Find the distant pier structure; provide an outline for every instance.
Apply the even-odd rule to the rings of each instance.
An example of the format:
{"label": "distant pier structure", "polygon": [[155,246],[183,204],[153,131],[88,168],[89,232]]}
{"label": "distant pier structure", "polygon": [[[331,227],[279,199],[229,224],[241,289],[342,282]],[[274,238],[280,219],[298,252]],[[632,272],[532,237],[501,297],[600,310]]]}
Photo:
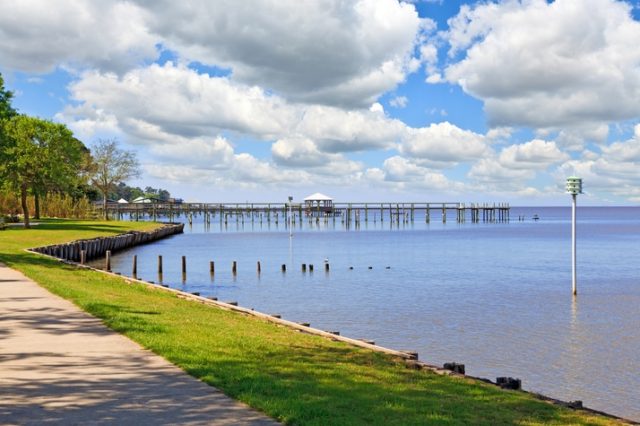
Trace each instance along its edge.
{"label": "distant pier structure", "polygon": [[[224,224],[232,221],[238,223],[294,224],[306,221],[310,223],[333,222],[339,221],[347,226],[369,223],[409,224],[419,220],[428,223],[435,221],[465,223],[504,223],[510,221],[510,205],[506,203],[417,202],[337,202],[322,194],[313,194],[299,203],[285,201],[268,203],[183,203],[156,201],[148,203],[107,203],[107,212],[112,218],[139,220],[153,220],[166,219],[170,221],[184,216],[191,225],[194,217],[202,216],[206,226],[214,221]],[[95,207],[101,214],[102,203]],[[293,215],[289,223],[289,214]]]}
{"label": "distant pier structure", "polygon": [[330,197],[321,193],[314,193],[304,199],[304,205],[305,215],[308,216],[320,217],[329,215],[330,216],[335,214],[336,212],[333,205],[333,199]]}

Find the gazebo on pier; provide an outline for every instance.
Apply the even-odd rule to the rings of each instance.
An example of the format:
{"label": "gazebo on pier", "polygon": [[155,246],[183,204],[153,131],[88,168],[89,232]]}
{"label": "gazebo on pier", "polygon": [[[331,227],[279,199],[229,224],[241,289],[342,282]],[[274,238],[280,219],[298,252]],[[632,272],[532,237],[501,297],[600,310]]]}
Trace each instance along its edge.
{"label": "gazebo on pier", "polygon": [[322,216],[334,214],[333,199],[326,195],[319,193],[314,193],[304,199],[305,210],[306,216]]}

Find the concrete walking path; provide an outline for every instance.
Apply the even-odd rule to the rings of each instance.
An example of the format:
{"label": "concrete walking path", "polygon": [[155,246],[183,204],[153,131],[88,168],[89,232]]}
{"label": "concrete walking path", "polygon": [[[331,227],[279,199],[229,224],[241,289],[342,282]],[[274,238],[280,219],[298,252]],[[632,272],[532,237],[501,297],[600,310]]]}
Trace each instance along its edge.
{"label": "concrete walking path", "polygon": [[109,424],[162,425],[166,424],[211,425],[276,425],[275,421],[190,376],[172,364],[105,326],[97,319],[84,312],[71,303],[50,293],[20,273],[0,264],[0,425],[53,424]]}

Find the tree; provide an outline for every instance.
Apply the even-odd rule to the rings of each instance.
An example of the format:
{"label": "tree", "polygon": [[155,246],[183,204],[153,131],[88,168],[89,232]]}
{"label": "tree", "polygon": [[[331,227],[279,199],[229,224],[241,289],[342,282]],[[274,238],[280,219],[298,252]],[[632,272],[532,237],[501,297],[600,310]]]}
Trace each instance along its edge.
{"label": "tree", "polygon": [[138,160],[133,152],[118,149],[118,142],[113,139],[104,140],[100,139],[92,148],[94,163],[94,172],[91,180],[94,186],[100,190],[103,196],[103,218],[108,221],[107,208],[107,199],[110,192],[115,189],[115,185],[130,178],[140,176]]}
{"label": "tree", "polygon": [[[74,197],[79,187],[87,182],[91,163],[90,151],[83,143],[74,137],[70,131],[63,126],[49,123],[61,127],[58,131],[58,140],[54,149],[49,148],[47,152],[47,166],[40,175],[40,179],[34,182],[31,188],[31,192],[34,197],[35,209],[34,218],[40,219],[40,199],[46,199],[48,194],[52,192],[68,194]],[[64,143],[59,142],[64,139]]]}
{"label": "tree", "polygon": [[[4,132],[4,123],[9,119],[17,114],[15,110],[11,105],[11,100],[14,94],[4,88],[4,81],[0,73],[0,147],[4,145],[7,141],[3,141],[5,137]],[[2,189],[3,183],[0,175],[0,189]]]}
{"label": "tree", "polygon": [[5,90],[4,85],[4,81],[0,73],[0,120],[5,120],[17,115],[17,112],[12,108],[11,104],[11,100],[13,96],[12,92]]}
{"label": "tree", "polygon": [[170,199],[171,195],[169,191],[163,189],[159,189],[158,192],[158,198],[162,201],[167,201]]}
{"label": "tree", "polygon": [[23,115],[16,115],[2,122],[3,135],[0,139],[0,176],[11,189],[20,194],[21,206],[23,211],[25,227],[29,227],[29,212],[27,204],[27,197],[30,190],[33,194],[44,193],[51,188],[65,190],[78,181],[78,172],[81,168],[86,151],[86,147],[74,137],[71,131],[63,125],[49,121]]}

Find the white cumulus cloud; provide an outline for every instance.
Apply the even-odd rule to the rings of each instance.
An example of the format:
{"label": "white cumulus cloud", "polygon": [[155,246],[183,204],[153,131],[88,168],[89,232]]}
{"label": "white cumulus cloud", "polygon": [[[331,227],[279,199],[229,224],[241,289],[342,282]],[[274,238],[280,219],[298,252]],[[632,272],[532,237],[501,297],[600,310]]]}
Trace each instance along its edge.
{"label": "white cumulus cloud", "polygon": [[446,121],[439,123],[433,123],[429,127],[419,128],[408,128],[400,149],[401,153],[408,157],[414,158],[432,167],[441,168],[450,167],[462,162],[480,158],[488,152],[487,145],[484,136],[458,127]]}
{"label": "white cumulus cloud", "polygon": [[154,60],[158,55],[156,45],[159,39],[150,33],[147,28],[148,14],[144,9],[130,2],[117,1],[61,0],[53,2],[45,0],[0,1],[0,56],[2,60],[1,67],[28,72],[47,73],[61,66],[69,68],[95,68],[112,71],[123,72],[145,60]]}
{"label": "white cumulus cloud", "polygon": [[500,154],[498,160],[503,166],[514,169],[526,169],[541,170],[546,168],[552,164],[561,162],[569,159],[568,155],[558,149],[555,142],[549,142],[538,139],[526,143],[509,146],[503,149]]}
{"label": "white cumulus cloud", "polygon": [[180,2],[166,0],[162,1],[137,1],[153,17],[149,22],[152,31],[160,37],[167,46],[186,58],[232,70],[234,79],[249,84],[256,84],[294,100],[335,105],[360,106],[370,105],[381,94],[391,89],[404,80],[407,73],[414,71],[419,60],[413,52],[421,28],[430,26],[419,18],[414,6],[394,0],[363,0],[353,1],[327,0],[311,2],[292,0],[261,0],[242,2],[229,0]]}
{"label": "white cumulus cloud", "polygon": [[136,69],[121,76],[111,73],[87,72],[77,81],[70,85],[71,97],[81,105],[67,107],[60,116],[70,121],[82,120],[88,128],[90,120],[103,120],[98,111],[108,112],[123,130],[141,141],[154,141],[166,134],[188,137],[209,136],[225,130],[266,137],[281,134],[296,121],[296,112],[279,97],[266,94],[261,88],[237,84],[225,77],[211,77],[206,74],[200,74],[183,66],[168,63]]}
{"label": "white cumulus cloud", "polygon": [[474,163],[468,174],[471,179],[478,182],[491,184],[496,188],[513,191],[522,188],[525,182],[535,177],[537,173],[543,172],[553,165],[569,160],[569,155],[561,151],[554,142],[549,142],[537,139],[525,143],[504,147],[498,155],[490,155]]}
{"label": "white cumulus cloud", "polygon": [[392,148],[399,140],[405,131],[406,125],[398,120],[387,118],[381,111],[351,110],[344,110],[339,108],[322,106],[311,106],[304,109],[304,116],[296,128],[296,132],[305,135],[314,141],[320,149],[326,152],[345,152],[362,151],[370,149],[383,149]]}
{"label": "white cumulus cloud", "polygon": [[447,35],[451,48],[452,62],[445,70],[446,79],[450,82],[460,84],[467,93],[483,100],[490,124],[496,126],[529,126],[537,128],[557,128],[615,121],[637,117],[640,113],[640,49],[636,46],[640,36],[640,23],[632,18],[630,4],[614,0],[557,0],[553,2],[532,0],[480,3],[476,6],[463,6],[459,14],[449,21],[450,28]]}

